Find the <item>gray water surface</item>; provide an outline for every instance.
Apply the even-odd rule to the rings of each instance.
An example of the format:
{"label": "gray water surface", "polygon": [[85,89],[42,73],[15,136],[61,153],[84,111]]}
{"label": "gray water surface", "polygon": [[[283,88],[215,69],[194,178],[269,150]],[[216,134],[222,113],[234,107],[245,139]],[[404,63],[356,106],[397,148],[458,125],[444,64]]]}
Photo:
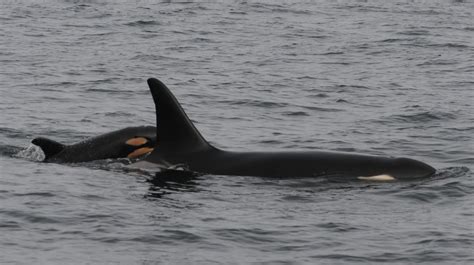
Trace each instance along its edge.
{"label": "gray water surface", "polygon": [[[469,264],[474,262],[473,192],[474,134],[474,30],[473,1],[257,1],[180,3],[151,1],[1,1],[0,9],[0,263],[11,264],[361,264],[386,262],[396,264]],[[220,148],[234,150],[331,150],[411,157],[432,165],[439,170],[433,178],[411,182],[374,183],[364,182],[340,183],[323,179],[272,179],[207,175],[178,181],[162,181],[150,175],[124,171],[122,161],[100,161],[82,164],[51,164],[38,162],[21,152],[35,136],[44,136],[69,144],[85,138],[129,126],[155,125],[154,106],[146,84],[148,77],[157,77],[169,86],[205,138]]]}

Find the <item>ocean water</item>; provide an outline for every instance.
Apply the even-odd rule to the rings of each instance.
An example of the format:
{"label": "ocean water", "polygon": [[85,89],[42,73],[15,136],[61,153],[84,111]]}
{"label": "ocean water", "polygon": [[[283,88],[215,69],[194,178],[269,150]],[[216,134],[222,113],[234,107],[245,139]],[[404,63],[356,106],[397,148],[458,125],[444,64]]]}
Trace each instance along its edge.
{"label": "ocean water", "polygon": [[[0,2],[0,264],[357,264],[380,263],[403,264],[472,264],[474,260],[474,185],[473,181],[474,145],[474,22],[474,3],[470,1],[149,1],[61,0],[26,1],[7,0]],[[38,162],[38,153],[27,148],[33,137],[44,136],[69,144],[91,136],[130,126],[154,125],[154,106],[146,84],[148,77],[157,77],[169,86],[203,135],[217,147],[234,150],[329,150],[412,157],[432,165],[438,169],[436,176],[420,181],[381,183],[362,182],[338,183],[323,179],[273,179],[206,175],[192,179],[159,179],[152,175],[125,171],[121,159],[78,164],[54,164]]]}

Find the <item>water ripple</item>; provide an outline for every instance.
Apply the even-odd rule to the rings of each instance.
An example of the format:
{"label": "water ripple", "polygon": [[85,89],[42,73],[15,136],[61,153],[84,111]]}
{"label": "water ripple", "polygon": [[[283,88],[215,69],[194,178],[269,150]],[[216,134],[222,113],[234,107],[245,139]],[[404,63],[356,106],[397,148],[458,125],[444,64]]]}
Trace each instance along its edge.
{"label": "water ripple", "polygon": [[[472,82],[472,1],[316,1],[238,1],[189,1],[65,1],[38,1],[28,4],[12,1],[0,2],[1,35],[0,138],[0,264],[62,264],[79,263],[102,264],[312,264],[423,263],[472,264],[473,137]],[[17,155],[37,135],[69,143],[136,123],[152,124],[155,119],[154,107],[145,80],[156,76],[167,84],[208,140],[239,150],[288,149],[351,151],[384,155],[408,156],[430,163],[439,170],[432,178],[410,182],[370,183],[340,181],[331,177],[311,179],[270,179],[208,175],[196,176],[187,172],[147,172],[126,170],[129,160],[109,160],[63,165],[30,161],[31,154]]]}

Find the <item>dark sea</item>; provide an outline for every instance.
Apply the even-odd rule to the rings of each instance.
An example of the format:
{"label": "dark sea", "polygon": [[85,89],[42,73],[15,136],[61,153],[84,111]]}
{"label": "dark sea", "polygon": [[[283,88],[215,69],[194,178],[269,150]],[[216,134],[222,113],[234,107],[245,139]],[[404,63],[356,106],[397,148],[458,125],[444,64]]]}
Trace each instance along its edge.
{"label": "dark sea", "polygon": [[[3,0],[0,6],[0,264],[419,264],[474,264],[474,1],[381,1],[209,1]],[[193,179],[156,181],[153,175],[124,170],[125,160],[109,160],[75,164],[42,163],[40,153],[29,145],[34,137],[43,136],[68,144],[128,126],[155,125],[155,109],[145,80],[150,77],[156,77],[169,86],[204,137],[217,147],[228,150],[328,150],[415,158],[434,166],[438,172],[430,178],[416,181],[374,182],[335,182],[323,177],[312,179],[282,179],[205,175]]]}

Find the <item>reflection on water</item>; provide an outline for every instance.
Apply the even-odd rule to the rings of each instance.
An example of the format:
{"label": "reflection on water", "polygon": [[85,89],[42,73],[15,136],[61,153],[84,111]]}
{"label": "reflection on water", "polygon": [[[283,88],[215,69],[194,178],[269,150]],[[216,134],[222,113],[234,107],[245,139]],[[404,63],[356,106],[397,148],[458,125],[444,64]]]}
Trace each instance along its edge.
{"label": "reflection on water", "polygon": [[160,198],[164,195],[168,194],[172,192],[198,192],[199,190],[198,184],[199,177],[203,175],[195,172],[184,170],[165,169],[160,172],[155,173],[155,175],[147,180],[151,184],[149,191],[145,196],[147,198],[153,197],[154,198]]}

